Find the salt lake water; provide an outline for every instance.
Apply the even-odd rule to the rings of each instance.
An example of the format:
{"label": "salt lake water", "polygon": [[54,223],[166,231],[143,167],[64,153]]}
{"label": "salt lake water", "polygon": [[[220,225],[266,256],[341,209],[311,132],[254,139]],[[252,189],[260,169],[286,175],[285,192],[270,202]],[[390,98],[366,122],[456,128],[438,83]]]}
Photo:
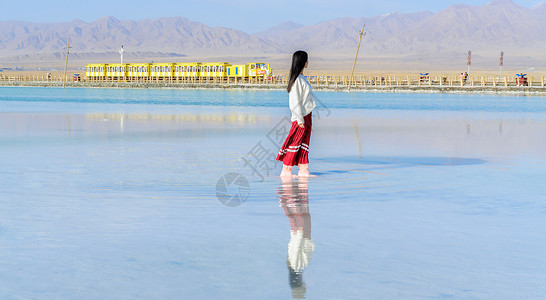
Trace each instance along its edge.
{"label": "salt lake water", "polygon": [[0,299],[471,299],[546,299],[546,98],[491,95],[427,94],[393,94],[316,92],[321,101],[314,115],[310,151],[310,171],[318,177],[282,181],[278,176],[281,165],[273,161],[288,124],[287,92],[275,91],[144,89],[76,89],[1,87],[0,92]]}

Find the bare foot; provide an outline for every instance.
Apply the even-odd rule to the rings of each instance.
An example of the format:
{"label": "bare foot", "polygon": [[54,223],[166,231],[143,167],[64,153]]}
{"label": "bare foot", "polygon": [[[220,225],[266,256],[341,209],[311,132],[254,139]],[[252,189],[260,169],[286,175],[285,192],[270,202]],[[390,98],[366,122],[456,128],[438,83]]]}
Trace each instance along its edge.
{"label": "bare foot", "polygon": [[300,177],[318,177],[315,175],[313,175],[308,172],[297,172],[299,173],[295,176]]}
{"label": "bare foot", "polygon": [[310,174],[308,167],[310,165],[306,164],[300,164],[299,166],[298,164],[299,170],[297,176],[298,177],[317,177],[315,176]]}
{"label": "bare foot", "polygon": [[285,171],[281,172],[280,177],[286,178],[290,178],[294,176],[291,172],[283,172]]}
{"label": "bare foot", "polygon": [[293,176],[291,172],[292,168],[292,166],[288,166],[283,164],[283,168],[281,172],[280,177],[289,178],[291,178]]}

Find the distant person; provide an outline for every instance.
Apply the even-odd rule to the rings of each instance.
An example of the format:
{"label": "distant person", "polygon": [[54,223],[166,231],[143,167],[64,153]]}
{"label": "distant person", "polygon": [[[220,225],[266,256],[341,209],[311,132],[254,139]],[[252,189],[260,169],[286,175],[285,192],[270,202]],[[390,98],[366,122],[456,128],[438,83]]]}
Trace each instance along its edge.
{"label": "distant person", "polygon": [[287,88],[289,95],[289,105],[292,115],[291,117],[292,125],[288,135],[278,154],[276,159],[283,162],[283,168],[280,177],[292,177],[292,167],[297,165],[299,169],[297,176],[302,176],[307,177],[311,176],[308,167],[309,163],[308,158],[310,137],[312,126],[312,111],[316,106],[314,94],[312,92],[311,86],[303,75],[303,70],[308,67],[308,54],[304,51],[297,51],[293,54],[289,80]]}

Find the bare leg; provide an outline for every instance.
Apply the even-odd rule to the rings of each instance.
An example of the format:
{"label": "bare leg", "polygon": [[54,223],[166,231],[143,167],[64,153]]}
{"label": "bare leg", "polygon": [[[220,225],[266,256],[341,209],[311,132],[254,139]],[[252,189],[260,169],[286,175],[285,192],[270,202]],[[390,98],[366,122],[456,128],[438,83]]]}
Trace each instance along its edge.
{"label": "bare leg", "polygon": [[292,167],[293,166],[288,166],[283,164],[283,168],[280,175],[282,177],[291,178],[292,176],[292,171],[291,173]]}
{"label": "bare leg", "polygon": [[299,164],[298,166],[299,170],[297,176],[300,177],[310,177],[311,175],[308,169],[309,164]]}

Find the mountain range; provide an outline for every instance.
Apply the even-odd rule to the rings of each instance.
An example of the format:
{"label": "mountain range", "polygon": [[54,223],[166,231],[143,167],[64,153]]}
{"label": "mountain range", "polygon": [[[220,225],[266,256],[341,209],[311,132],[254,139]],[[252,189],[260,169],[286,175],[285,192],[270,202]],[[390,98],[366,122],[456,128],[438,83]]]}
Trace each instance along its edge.
{"label": "mountain range", "polygon": [[212,27],[180,17],[135,21],[105,17],[90,23],[79,20],[65,23],[35,23],[20,21],[10,21],[0,22],[0,64],[8,65],[16,62],[57,60],[62,57],[69,38],[71,57],[76,60],[117,60],[119,46],[124,45],[127,57],[136,60],[145,60],[178,57],[177,61],[185,59],[191,60],[201,56],[221,59],[244,60],[249,57],[275,60],[281,57],[286,61],[286,55],[298,49],[311,51],[325,67],[353,58],[358,38],[358,32],[366,25],[361,51],[366,59],[370,60],[387,57],[392,58],[399,63],[432,63],[450,57],[459,61],[466,59],[466,51],[472,50],[476,58],[483,57],[491,63],[501,50],[529,64],[541,66],[546,64],[546,4],[542,3],[532,8],[523,7],[510,0],[496,0],[483,6],[455,5],[436,13],[424,12],[402,14],[396,12],[380,16],[357,18],[340,18],[305,26],[291,22],[283,23],[264,31],[252,34],[224,27]]}

